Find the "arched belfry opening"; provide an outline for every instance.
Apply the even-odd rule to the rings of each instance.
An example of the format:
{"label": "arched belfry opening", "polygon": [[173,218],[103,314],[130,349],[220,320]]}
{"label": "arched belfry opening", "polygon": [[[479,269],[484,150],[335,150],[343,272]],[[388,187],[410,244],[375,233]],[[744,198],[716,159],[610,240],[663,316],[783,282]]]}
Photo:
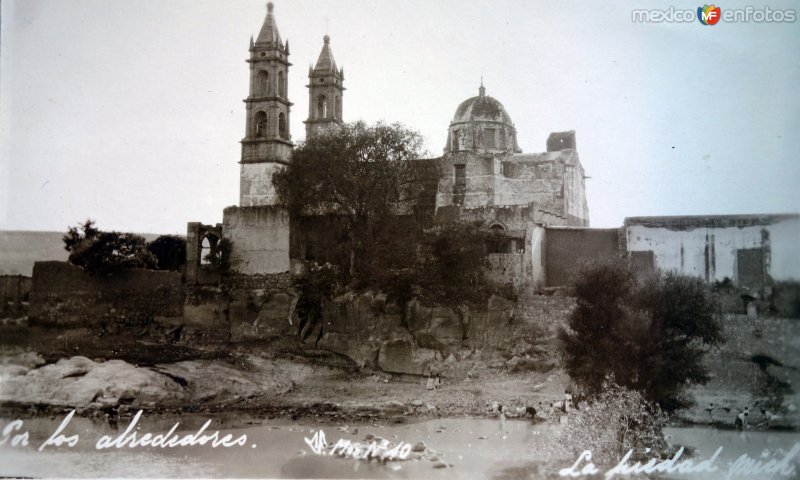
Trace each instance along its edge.
{"label": "arched belfry opening", "polygon": [[317,119],[323,119],[327,118],[327,100],[325,95],[319,95],[317,98]]}
{"label": "arched belfry opening", "polygon": [[278,119],[279,136],[285,139],[288,135],[287,130],[286,119],[284,113],[280,113]]}
{"label": "arched belfry opening", "polygon": [[266,70],[259,70],[257,77],[255,97],[267,97],[270,93],[270,73]]}
{"label": "arched belfry opening", "polygon": [[268,135],[268,117],[266,113],[262,111],[258,111],[254,117],[255,133],[254,131],[256,137],[263,138]]}

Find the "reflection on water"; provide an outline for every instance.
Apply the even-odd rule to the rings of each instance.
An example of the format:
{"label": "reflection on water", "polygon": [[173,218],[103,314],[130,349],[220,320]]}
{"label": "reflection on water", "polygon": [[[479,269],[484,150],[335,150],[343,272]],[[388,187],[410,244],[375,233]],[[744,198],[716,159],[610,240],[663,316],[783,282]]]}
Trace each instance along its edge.
{"label": "reflection on water", "polygon": [[[724,447],[715,464],[719,467],[719,471],[713,474],[695,475],[691,478],[704,479],[724,478],[729,471],[732,464],[742,455],[747,455],[750,459],[759,460],[766,462],[772,459],[781,460],[791,450],[795,443],[800,442],[800,435],[794,432],[740,431],[732,430],[716,430],[706,427],[665,428],[665,434],[669,436],[670,443],[694,448],[694,457],[705,459],[711,457],[719,447]],[[793,462],[797,473],[793,476],[788,477],[780,475],[767,475],[763,473],[756,475],[733,476],[729,478],[774,479],[800,478],[800,458],[794,458]]]}
{"label": "reflection on water", "polygon": [[[63,434],[80,436],[80,442],[73,448],[62,447],[36,452],[37,447],[57,428],[63,417],[25,420],[25,428],[31,433],[30,446],[23,448],[0,447],[0,476],[59,477],[178,477],[374,478],[534,478],[570,465],[575,459],[552,441],[558,426],[503,419],[439,419],[399,425],[368,424],[348,425],[305,421],[255,420],[248,425],[247,418],[236,415],[216,415],[209,429],[224,433],[247,434],[247,443],[244,447],[221,448],[201,447],[116,449],[96,451],[93,444],[103,435],[121,433],[127,426],[129,420],[121,420],[116,431],[107,424],[75,417]],[[312,437],[317,428],[323,428],[330,444],[343,437],[355,441],[371,434],[395,442],[404,441],[412,444],[421,441],[436,453],[427,460],[381,463],[313,455],[303,439]],[[725,447],[723,458],[726,462],[745,452],[757,459],[764,449],[790,448],[797,437],[794,433],[717,431],[707,428],[696,427],[667,429],[673,443],[683,443],[697,448],[697,455],[707,457],[719,446]],[[194,433],[208,418],[195,416],[171,417],[161,416],[145,417],[140,421],[139,434],[167,432],[176,421],[181,421],[178,434]],[[449,463],[453,468],[433,468]],[[8,420],[2,419],[0,426],[8,425]]]}

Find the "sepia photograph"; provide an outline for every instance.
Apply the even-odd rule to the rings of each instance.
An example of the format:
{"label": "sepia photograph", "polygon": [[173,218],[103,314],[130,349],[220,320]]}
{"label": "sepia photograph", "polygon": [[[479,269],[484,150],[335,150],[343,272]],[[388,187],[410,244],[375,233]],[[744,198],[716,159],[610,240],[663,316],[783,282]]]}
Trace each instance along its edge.
{"label": "sepia photograph", "polygon": [[535,479],[790,480],[800,478],[800,30],[795,1],[701,3],[676,0],[589,2],[558,0],[1,0],[0,5],[0,478]]}

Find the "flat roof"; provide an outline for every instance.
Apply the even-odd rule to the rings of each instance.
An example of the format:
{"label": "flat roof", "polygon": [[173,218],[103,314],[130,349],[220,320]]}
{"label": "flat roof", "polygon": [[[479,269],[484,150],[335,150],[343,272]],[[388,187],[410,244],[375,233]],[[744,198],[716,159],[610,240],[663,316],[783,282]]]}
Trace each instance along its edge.
{"label": "flat roof", "polygon": [[690,227],[699,228],[714,228],[737,227],[741,228],[751,226],[768,225],[787,220],[800,219],[800,213],[786,213],[782,214],[745,214],[723,215],[701,215],[679,216],[650,216],[628,217],[623,221],[626,227],[635,225],[656,228],[660,227],[665,228],[682,229]]}

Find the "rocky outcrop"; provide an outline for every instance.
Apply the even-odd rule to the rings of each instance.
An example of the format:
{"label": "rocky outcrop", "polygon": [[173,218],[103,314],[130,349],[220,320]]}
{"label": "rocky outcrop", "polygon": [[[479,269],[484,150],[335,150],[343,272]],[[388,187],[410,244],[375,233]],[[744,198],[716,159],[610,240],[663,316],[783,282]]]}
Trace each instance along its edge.
{"label": "rocky outcrop", "polygon": [[575,303],[570,297],[559,295],[530,295],[515,302],[497,295],[490,297],[485,307],[477,309],[464,306],[453,308],[413,299],[402,307],[382,293],[373,291],[349,292],[323,302],[319,320],[309,323],[298,317],[295,307],[299,295],[287,281],[244,277],[232,283],[226,306],[217,309],[227,313],[226,325],[230,330],[230,341],[272,340],[281,337],[301,338],[306,348],[326,350],[344,356],[359,366],[400,374],[465,377],[477,360],[495,368],[507,366],[514,369],[545,369],[555,361],[556,354],[552,345],[556,329],[566,321]]}
{"label": "rocky outcrop", "polygon": [[[572,300],[567,297],[547,298],[550,303],[559,305],[554,315],[532,316],[515,302],[495,295],[490,298],[484,312],[463,307],[456,310],[439,305],[427,306],[415,299],[408,303],[401,317],[398,305],[387,301],[384,294],[366,292],[358,295],[344,295],[333,300],[323,311],[323,322],[310,338],[319,338],[317,346],[349,357],[360,365],[373,367],[391,373],[464,377],[475,362],[485,361],[500,367],[511,361],[510,368],[551,368],[556,356],[551,344],[557,327],[565,321],[572,307]],[[548,312],[537,305],[538,311]]]}
{"label": "rocky outcrop", "polygon": [[28,404],[45,404],[58,406],[100,408],[128,404],[143,407],[187,406],[195,403],[206,405],[228,403],[247,398],[279,395],[290,390],[293,384],[290,376],[276,371],[269,371],[265,365],[251,371],[220,362],[206,361],[189,361],[157,366],[152,368],[138,367],[121,360],[96,362],[80,355],[37,368],[30,364],[18,364],[4,370],[0,401]]}

